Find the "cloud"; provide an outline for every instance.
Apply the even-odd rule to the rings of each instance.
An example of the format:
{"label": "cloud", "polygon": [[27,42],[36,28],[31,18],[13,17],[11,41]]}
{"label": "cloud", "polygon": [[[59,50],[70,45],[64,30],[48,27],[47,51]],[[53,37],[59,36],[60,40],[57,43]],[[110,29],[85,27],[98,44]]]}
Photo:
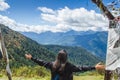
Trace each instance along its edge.
{"label": "cloud", "polygon": [[46,21],[57,24],[58,25],[65,25],[60,27],[69,26],[67,27],[75,30],[79,30],[78,31],[83,29],[86,30],[84,29],[89,30],[87,29],[97,30],[99,29],[106,30],[108,25],[108,21],[103,15],[99,14],[94,11],[93,10],[89,11],[84,8],[70,9],[67,7],[63,8],[65,9],[60,9],[55,11],[51,10],[53,12],[51,13],[47,12],[46,9],[45,10],[43,6],[43,8],[42,10],[42,6],[40,10],[44,13],[41,13],[41,18]]}
{"label": "cloud", "polygon": [[9,8],[11,7],[4,1],[6,0],[0,0],[0,11],[4,11]]}
{"label": "cloud", "polygon": [[55,13],[52,9],[44,7],[38,7],[37,9],[43,12],[44,13],[49,13],[54,14]]}
{"label": "cloud", "polygon": [[62,32],[60,28],[59,30],[60,27],[59,26],[57,27],[52,26],[48,25],[31,25],[23,24],[19,23],[14,20],[9,18],[6,16],[4,16],[0,15],[0,24],[5,24],[3,25],[7,26],[12,29],[16,31],[27,32],[31,32],[40,33],[48,31],[57,32]]}
{"label": "cloud", "polygon": [[94,11],[93,10],[89,11],[84,8],[70,9],[68,7],[62,8],[64,9],[54,10],[44,7],[40,7],[37,9],[41,11],[40,17],[44,20],[45,24],[46,25],[31,25],[23,24],[19,23],[14,20],[9,18],[6,16],[4,16],[0,15],[0,23],[10,27],[12,29],[17,31],[28,32],[34,32],[39,33],[47,31],[58,32],[65,32],[70,30],[81,31],[93,30],[96,31],[107,30],[108,26],[108,21],[103,15],[99,14]]}
{"label": "cloud", "polygon": [[28,25],[19,23],[14,20],[9,18],[6,16],[4,16],[0,15],[0,24],[5,24],[3,25],[7,26],[12,29],[16,31],[27,32],[35,32],[39,33],[47,31],[50,31],[48,30],[50,27],[46,25],[36,25],[38,26],[32,25]]}

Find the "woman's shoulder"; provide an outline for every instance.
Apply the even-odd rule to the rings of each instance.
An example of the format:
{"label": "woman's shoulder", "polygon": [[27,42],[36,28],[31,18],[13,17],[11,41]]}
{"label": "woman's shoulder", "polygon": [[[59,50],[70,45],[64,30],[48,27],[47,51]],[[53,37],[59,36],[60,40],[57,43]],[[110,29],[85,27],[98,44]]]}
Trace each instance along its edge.
{"label": "woman's shoulder", "polygon": [[69,62],[67,62],[66,65],[67,66],[71,67],[74,66],[75,66],[75,65]]}

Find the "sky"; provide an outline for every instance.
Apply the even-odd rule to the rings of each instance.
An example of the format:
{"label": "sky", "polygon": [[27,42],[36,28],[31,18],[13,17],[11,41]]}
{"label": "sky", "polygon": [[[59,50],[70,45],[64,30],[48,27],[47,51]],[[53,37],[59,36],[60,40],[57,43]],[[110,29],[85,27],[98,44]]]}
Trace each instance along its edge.
{"label": "sky", "polygon": [[[65,32],[70,30],[81,31],[93,30],[94,31],[103,31],[108,29],[108,24],[109,26],[108,20],[101,12],[94,3],[91,2],[91,0],[0,0],[0,23],[3,24],[16,31],[27,32],[31,32],[40,33],[48,31],[57,32]],[[103,0],[103,2],[105,5],[115,0]]]}

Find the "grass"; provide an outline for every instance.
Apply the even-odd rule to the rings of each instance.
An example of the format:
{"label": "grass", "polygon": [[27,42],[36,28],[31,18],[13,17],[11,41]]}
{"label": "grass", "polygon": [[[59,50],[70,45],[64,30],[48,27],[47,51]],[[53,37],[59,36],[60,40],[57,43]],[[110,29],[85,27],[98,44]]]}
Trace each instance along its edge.
{"label": "grass", "polygon": [[[33,77],[27,78],[29,77],[25,78],[27,77],[12,77],[13,80],[50,80],[50,78],[48,77],[43,78],[39,77]],[[7,80],[9,79],[5,76],[1,77],[0,76],[0,80]]]}
{"label": "grass", "polygon": [[[50,71],[45,69],[45,68],[37,66],[36,67],[32,68],[34,67],[21,67],[17,69],[16,68],[12,69],[12,74],[13,72],[12,76],[12,80],[50,80]],[[80,73],[75,73],[74,78],[73,80],[104,80],[104,76],[103,75],[99,75],[101,74],[97,71],[86,71],[88,72]],[[0,73],[0,80],[8,80],[6,75],[5,70],[1,70]],[[77,75],[79,76],[76,76]]]}
{"label": "grass", "polygon": [[[104,76],[99,75],[95,75],[91,76],[92,75],[88,75],[84,76],[74,76],[74,79],[72,80],[104,80]],[[25,78],[27,77],[13,77],[12,76],[13,80],[50,80],[50,77],[43,77],[45,78],[41,77],[43,78],[39,77],[33,77],[27,78],[29,77]],[[0,77],[0,80],[8,80],[6,76],[2,76],[4,77]]]}
{"label": "grass", "polygon": [[74,80],[104,80],[104,77],[102,76],[93,76],[87,75],[85,76],[74,76]]}

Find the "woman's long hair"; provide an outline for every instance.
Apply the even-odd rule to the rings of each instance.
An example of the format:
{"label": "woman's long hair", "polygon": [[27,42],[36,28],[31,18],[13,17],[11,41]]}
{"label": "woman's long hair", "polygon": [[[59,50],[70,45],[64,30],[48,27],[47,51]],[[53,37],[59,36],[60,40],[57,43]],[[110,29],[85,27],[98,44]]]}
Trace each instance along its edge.
{"label": "woman's long hair", "polygon": [[53,71],[63,72],[67,61],[67,54],[66,50],[60,50],[57,57],[56,58],[56,59],[53,63]]}

